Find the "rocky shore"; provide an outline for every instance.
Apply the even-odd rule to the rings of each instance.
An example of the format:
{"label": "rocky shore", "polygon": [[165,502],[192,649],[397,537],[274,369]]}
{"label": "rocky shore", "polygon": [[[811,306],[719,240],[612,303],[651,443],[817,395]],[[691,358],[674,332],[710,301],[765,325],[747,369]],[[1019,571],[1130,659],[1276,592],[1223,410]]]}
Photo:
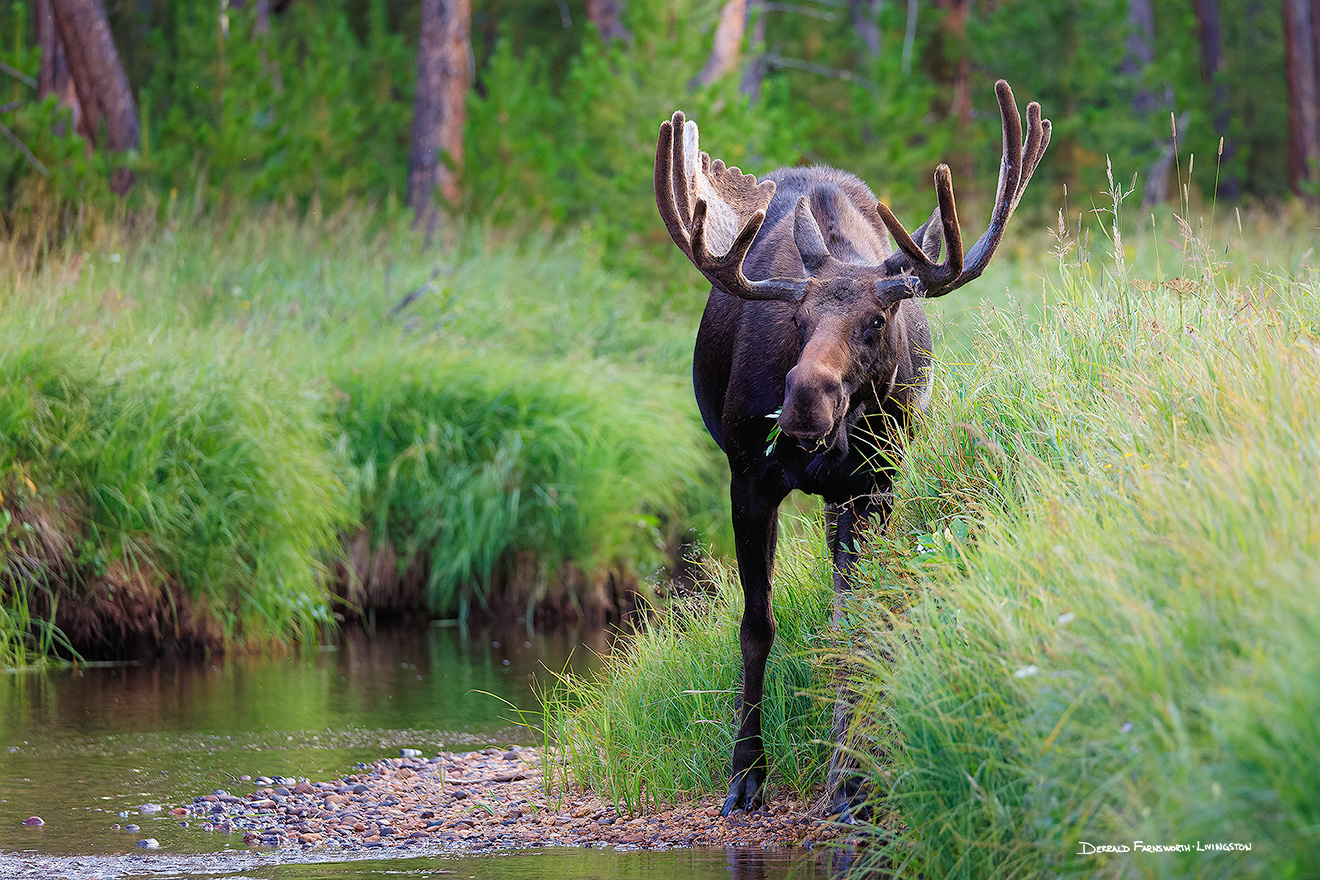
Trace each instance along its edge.
{"label": "rocky shore", "polygon": [[461,753],[446,752],[431,758],[408,752],[405,757],[383,759],[340,778],[318,782],[259,778],[255,790],[241,795],[219,790],[170,811],[194,828],[213,833],[241,834],[250,846],[355,851],[440,848],[464,851],[567,845],[654,849],[691,846],[809,847],[847,832],[827,822],[812,804],[775,795],[762,810],[721,818],[719,799],[710,798],[642,815],[631,815],[589,793],[544,792],[540,751],[528,747]]}

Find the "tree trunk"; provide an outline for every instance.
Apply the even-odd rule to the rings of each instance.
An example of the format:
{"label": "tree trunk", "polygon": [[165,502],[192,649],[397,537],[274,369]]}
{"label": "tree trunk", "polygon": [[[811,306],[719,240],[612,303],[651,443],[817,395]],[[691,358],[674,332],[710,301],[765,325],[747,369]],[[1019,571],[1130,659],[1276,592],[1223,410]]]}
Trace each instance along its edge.
{"label": "tree trunk", "polygon": [[707,86],[736,68],[745,34],[747,15],[747,0],[726,0],[722,6],[715,32],[712,50],[705,65],[693,80],[691,86]]}
{"label": "tree trunk", "polygon": [[748,0],[746,7],[746,14],[749,21],[755,13],[756,18],[750,42],[751,52],[740,85],[740,92],[748,97],[753,103],[759,99],[762,85],[768,66],[766,58],[766,11],[761,8],[764,0]]}
{"label": "tree trunk", "polygon": [[[64,45],[69,73],[82,111],[83,128],[95,142],[104,126],[106,147],[113,152],[136,151],[140,146],[139,118],[130,86],[112,37],[108,22],[99,0],[53,0],[54,17],[59,35]],[[113,175],[111,187],[118,194],[123,195],[132,187],[133,173],[121,166]]]}
{"label": "tree trunk", "polygon": [[1227,87],[1224,81],[1224,60],[1223,37],[1218,0],[1194,0],[1201,50],[1201,72],[1203,81],[1211,88],[1214,130],[1224,144],[1222,156],[1217,157],[1217,162],[1229,165],[1230,170],[1219,177],[1218,194],[1228,199],[1235,199],[1239,196],[1240,183],[1230,163],[1236,152],[1233,142],[1229,137],[1232,115],[1228,102]]}
{"label": "tree trunk", "polygon": [[1287,74],[1288,110],[1289,172],[1292,190],[1300,195],[1320,183],[1320,0],[1283,0],[1283,16]]}
{"label": "tree trunk", "polygon": [[867,52],[870,59],[874,60],[880,56],[881,48],[881,34],[879,26],[879,17],[883,0],[850,0],[851,14],[854,28]]}
{"label": "tree trunk", "polygon": [[[61,106],[69,108],[74,128],[90,140],[90,134],[81,128],[82,115],[76,91],[69,70],[65,50],[56,25],[53,0],[36,0],[35,7],[37,41],[41,51],[41,56],[38,80],[38,97],[43,99],[53,93]],[[56,134],[64,135],[64,124],[61,120],[56,127]]]}
{"label": "tree trunk", "polygon": [[622,22],[623,0],[586,0],[586,12],[588,18],[595,28],[602,42],[608,43],[618,40],[628,41],[631,37]]}
{"label": "tree trunk", "polygon": [[1120,69],[1124,75],[1132,78],[1138,83],[1133,99],[1133,113],[1139,117],[1146,117],[1157,109],[1157,101],[1155,96],[1141,79],[1154,60],[1154,13],[1152,0],[1129,0],[1127,15],[1128,35],[1125,44],[1125,56]]}
{"label": "tree trunk", "polygon": [[451,205],[460,199],[458,171],[462,163],[469,67],[471,9],[470,0],[422,0],[422,21],[418,51],[418,76],[413,119],[408,190],[408,202],[415,212],[413,229],[424,229],[428,239],[434,232],[439,219],[436,197],[437,191]]}
{"label": "tree trunk", "polygon": [[970,56],[967,45],[967,27],[973,0],[936,0],[936,6],[945,12],[941,36],[943,61],[952,67],[947,79],[952,83],[953,92],[948,114],[957,120],[960,125],[969,125],[972,118],[972,103],[970,89]]}

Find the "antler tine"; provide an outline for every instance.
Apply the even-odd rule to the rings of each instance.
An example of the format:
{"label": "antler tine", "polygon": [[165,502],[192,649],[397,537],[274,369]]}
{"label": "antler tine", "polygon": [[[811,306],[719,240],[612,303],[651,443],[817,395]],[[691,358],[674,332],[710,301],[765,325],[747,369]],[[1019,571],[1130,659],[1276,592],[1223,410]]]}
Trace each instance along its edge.
{"label": "antler tine", "polygon": [[1015,210],[1025,189],[1048,145],[1052,131],[1052,123],[1047,119],[1042,119],[1039,103],[1032,101],[1027,108],[1027,142],[1023,149],[1022,160],[1022,175],[1010,211]]}
{"label": "antler tine", "polygon": [[[697,148],[697,127],[680,112],[661,124],[657,144],[653,182],[658,210],[674,243],[713,285],[731,295],[754,300],[794,301],[805,289],[806,279],[769,279],[751,282],[744,274],[741,267],[765,218],[765,208],[774,192],[773,181],[758,182],[735,167],[728,167]],[[727,252],[717,256],[708,245],[712,226],[717,247],[729,242]]]}
{"label": "antler tine", "polygon": [[1008,221],[1017,205],[1048,140],[1040,114],[1039,105],[1034,102],[1028,107],[1028,137],[1025,146],[1022,137],[1022,123],[1011,89],[1005,81],[1001,80],[995,84],[1003,122],[1003,155],[995,205],[989,225],[970,251],[964,273],[948,288],[935,295],[947,293],[975,279],[983,272],[1001,241]]}
{"label": "antler tine", "polygon": [[900,249],[910,260],[912,270],[924,289],[934,289],[950,283],[958,277],[962,270],[964,257],[959,223],[957,218],[951,172],[947,165],[942,164],[936,168],[934,178],[944,239],[947,252],[944,262],[937,264],[921,249],[886,204],[877,203],[877,211]]}
{"label": "antler tine", "polygon": [[890,273],[910,268],[912,275],[886,274],[875,283],[876,294],[884,298],[901,298],[911,296],[934,297],[944,295],[980,276],[1001,241],[1007,224],[1048,145],[1052,129],[1050,121],[1042,119],[1039,104],[1033,101],[1028,105],[1026,140],[1024,144],[1022,123],[1012,91],[1006,81],[1000,80],[994,85],[1002,117],[1002,156],[995,203],[988,227],[963,260],[960,233],[955,213],[951,179],[947,166],[940,165],[936,173],[936,185],[946,244],[950,252],[944,264],[936,265],[917,245],[886,206],[880,204],[876,208],[910,267],[895,255],[885,262],[884,269]]}
{"label": "antler tine", "polygon": [[[654,169],[653,185],[657,206],[672,240],[685,255],[692,259],[691,243],[687,230],[687,211],[677,205],[673,174],[675,151],[682,155],[681,138],[674,138],[675,130],[681,131],[685,121],[684,113],[677,111],[672,118],[661,123],[658,137]],[[676,146],[676,140],[681,142]]]}

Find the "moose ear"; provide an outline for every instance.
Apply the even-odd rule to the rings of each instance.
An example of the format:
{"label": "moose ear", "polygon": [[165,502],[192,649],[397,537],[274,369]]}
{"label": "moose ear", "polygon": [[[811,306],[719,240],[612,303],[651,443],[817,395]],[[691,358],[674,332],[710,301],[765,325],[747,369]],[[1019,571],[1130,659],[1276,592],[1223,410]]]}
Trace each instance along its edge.
{"label": "moose ear", "polygon": [[798,199],[794,221],[794,240],[808,274],[814,275],[831,256],[826,247],[822,233],[811,211],[806,196]]}

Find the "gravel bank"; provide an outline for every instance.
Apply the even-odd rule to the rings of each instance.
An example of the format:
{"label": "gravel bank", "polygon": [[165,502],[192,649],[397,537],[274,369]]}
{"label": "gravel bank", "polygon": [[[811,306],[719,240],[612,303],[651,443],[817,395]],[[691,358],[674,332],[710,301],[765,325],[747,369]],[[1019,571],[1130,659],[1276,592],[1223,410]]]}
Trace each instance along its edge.
{"label": "gravel bank", "polygon": [[449,849],[467,851],[558,845],[634,847],[651,849],[699,846],[743,846],[754,847],[813,846],[847,831],[825,822],[812,805],[783,796],[773,797],[766,809],[720,818],[721,799],[711,798],[640,816],[617,813],[614,805],[589,794],[552,794],[548,799],[541,786],[541,753],[530,747],[462,753],[443,753],[433,758],[389,758],[344,777],[327,781],[260,785],[255,791],[241,796],[218,790],[170,812],[203,831],[240,834],[248,845],[358,851],[386,848]]}

